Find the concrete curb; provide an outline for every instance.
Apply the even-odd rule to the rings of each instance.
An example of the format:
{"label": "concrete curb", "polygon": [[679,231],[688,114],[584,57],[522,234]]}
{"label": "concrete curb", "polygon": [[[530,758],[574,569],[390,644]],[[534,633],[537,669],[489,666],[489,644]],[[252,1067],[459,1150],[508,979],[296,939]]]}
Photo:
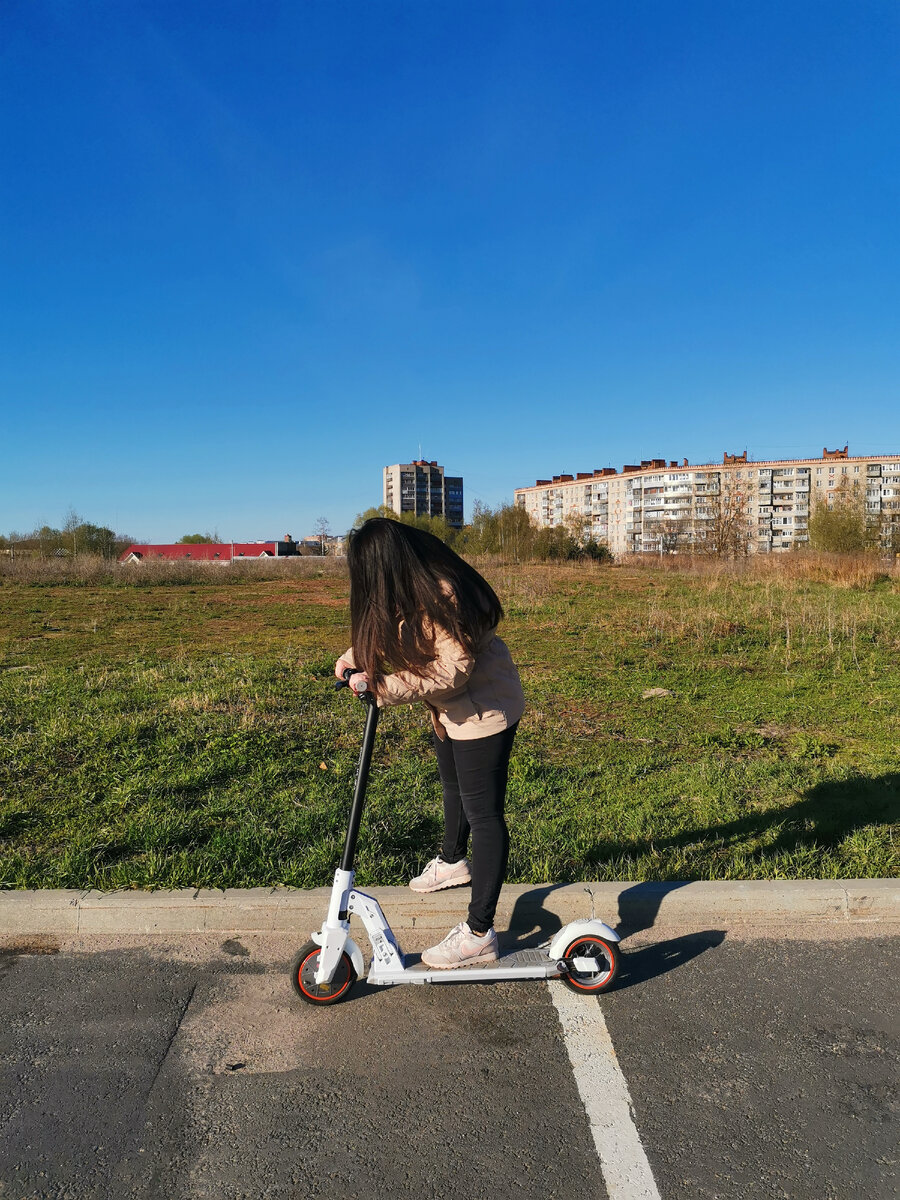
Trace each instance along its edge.
{"label": "concrete curb", "polygon": [[[591,902],[583,889],[592,888],[596,915],[625,932],[668,927],[725,930],[746,925],[783,926],[828,923],[838,926],[896,926],[900,921],[900,879],[865,879],[824,881],[756,881],[622,884],[605,882],[558,885],[506,885],[502,891],[496,924],[499,929],[533,930],[589,915]],[[304,934],[322,924],[330,889],[257,888],[253,889],[101,892],[60,890],[0,891],[0,937],[45,934],[68,936],[103,934],[276,933]],[[469,890],[454,889],[421,896],[401,887],[363,889],[378,899],[395,930],[443,930],[464,917]]]}

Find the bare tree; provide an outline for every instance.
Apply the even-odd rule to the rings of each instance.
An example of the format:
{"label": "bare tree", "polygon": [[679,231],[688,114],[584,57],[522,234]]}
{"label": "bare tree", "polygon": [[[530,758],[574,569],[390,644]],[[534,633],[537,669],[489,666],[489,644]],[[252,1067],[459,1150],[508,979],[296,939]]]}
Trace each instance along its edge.
{"label": "bare tree", "polygon": [[680,548],[685,548],[690,545],[693,539],[693,532],[690,520],[682,517],[676,518],[659,518],[645,521],[643,529],[644,535],[659,542],[659,554],[674,553]]}
{"label": "bare tree", "polygon": [[748,527],[748,515],[747,496],[738,481],[726,478],[721,483],[719,490],[705,497],[704,503],[708,516],[703,522],[703,533],[697,538],[696,547],[699,552],[725,559],[733,559],[748,555],[750,546],[750,531]]}
{"label": "bare tree", "polygon": [[325,557],[326,551],[326,544],[331,532],[328,519],[324,516],[320,516],[315,523],[314,531],[319,541],[321,555]]}
{"label": "bare tree", "polygon": [[63,532],[67,537],[67,542],[71,541],[73,557],[77,559],[79,532],[84,523],[83,519],[71,506],[67,512],[63,528]]}
{"label": "bare tree", "polygon": [[592,523],[591,516],[580,512],[571,512],[564,518],[563,525],[568,534],[578,545],[582,545],[590,539]]}
{"label": "bare tree", "polygon": [[884,514],[882,525],[882,546],[888,552],[896,556],[900,556],[900,514]]}

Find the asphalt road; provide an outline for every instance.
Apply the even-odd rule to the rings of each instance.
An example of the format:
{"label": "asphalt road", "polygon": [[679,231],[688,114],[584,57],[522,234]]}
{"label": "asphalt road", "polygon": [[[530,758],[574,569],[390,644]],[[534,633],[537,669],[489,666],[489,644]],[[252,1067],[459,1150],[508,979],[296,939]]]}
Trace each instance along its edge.
{"label": "asphalt road", "polygon": [[[221,942],[190,938],[168,943],[21,944],[0,951],[0,1195],[3,1200],[145,1198],[172,1200],[287,1200],[294,1197],[589,1197],[632,1200],[625,1192],[608,1193],[551,993],[543,983],[374,990],[359,984],[349,1000],[329,1010],[305,1007],[291,993],[285,969],[295,945],[282,939],[256,937]],[[599,1002],[633,1101],[634,1119],[661,1197],[843,1199],[899,1196],[897,1168],[899,1028],[895,1001],[900,939],[746,940],[711,932],[632,947],[619,988]]]}

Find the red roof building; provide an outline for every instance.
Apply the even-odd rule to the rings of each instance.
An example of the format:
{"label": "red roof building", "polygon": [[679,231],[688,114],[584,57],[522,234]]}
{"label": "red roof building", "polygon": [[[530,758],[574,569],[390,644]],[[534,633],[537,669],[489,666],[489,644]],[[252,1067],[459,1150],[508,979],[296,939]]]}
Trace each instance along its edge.
{"label": "red roof building", "polygon": [[296,543],[278,542],[274,542],[174,544],[132,544],[119,558],[119,563],[138,563],[155,561],[202,562],[229,564],[240,559],[254,559],[297,556]]}

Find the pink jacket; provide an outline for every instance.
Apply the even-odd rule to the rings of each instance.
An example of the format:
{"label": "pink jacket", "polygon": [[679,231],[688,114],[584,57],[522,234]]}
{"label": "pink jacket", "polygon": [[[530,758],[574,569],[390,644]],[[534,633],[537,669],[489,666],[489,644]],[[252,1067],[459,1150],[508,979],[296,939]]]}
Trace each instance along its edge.
{"label": "pink jacket", "polygon": [[[386,676],[375,693],[379,707],[408,703],[423,702],[430,710],[435,731],[442,740],[448,736],[453,740],[474,740],[501,732],[516,723],[524,713],[525,701],[518,673],[505,644],[492,629],[486,632],[472,655],[439,626],[435,630],[435,660],[430,664],[428,676],[418,676],[409,672],[399,671]],[[355,667],[352,648],[340,657]]]}

